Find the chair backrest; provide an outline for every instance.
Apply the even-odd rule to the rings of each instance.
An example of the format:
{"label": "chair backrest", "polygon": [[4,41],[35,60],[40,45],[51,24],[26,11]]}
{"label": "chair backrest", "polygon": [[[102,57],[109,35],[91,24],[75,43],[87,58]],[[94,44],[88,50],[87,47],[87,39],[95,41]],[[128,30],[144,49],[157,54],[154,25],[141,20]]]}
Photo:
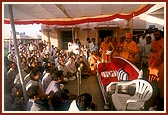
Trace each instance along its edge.
{"label": "chair backrest", "polygon": [[134,99],[136,98],[138,101],[142,101],[142,102],[146,101],[150,99],[153,93],[153,88],[151,84],[147,81],[142,79],[138,79],[131,81],[130,84],[135,84],[136,90],[134,96],[131,98],[135,98]]}
{"label": "chair backrest", "polygon": [[119,81],[124,81],[129,80],[129,76],[127,72],[126,72],[120,68],[118,71],[118,75],[117,76]]}

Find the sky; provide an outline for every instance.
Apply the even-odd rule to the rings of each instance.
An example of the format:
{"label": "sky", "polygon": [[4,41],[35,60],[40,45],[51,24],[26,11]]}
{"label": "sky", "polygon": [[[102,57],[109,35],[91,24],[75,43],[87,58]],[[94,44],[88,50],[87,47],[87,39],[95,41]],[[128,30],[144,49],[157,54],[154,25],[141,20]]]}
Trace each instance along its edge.
{"label": "sky", "polygon": [[[15,28],[16,32],[22,33],[20,32],[25,32],[25,34],[29,36],[33,36],[40,35],[40,32],[39,32],[41,29],[41,25],[39,24],[31,24],[27,25],[15,25]],[[11,26],[10,24],[4,24],[3,28],[4,32],[5,37],[6,36],[10,34],[10,31],[12,31]]]}

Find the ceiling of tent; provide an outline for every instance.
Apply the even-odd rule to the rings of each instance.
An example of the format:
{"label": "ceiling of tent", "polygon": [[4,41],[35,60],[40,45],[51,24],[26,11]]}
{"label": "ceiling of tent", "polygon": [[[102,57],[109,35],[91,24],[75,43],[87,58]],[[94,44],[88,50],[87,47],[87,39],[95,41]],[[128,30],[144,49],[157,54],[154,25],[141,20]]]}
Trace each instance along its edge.
{"label": "ceiling of tent", "polygon": [[164,19],[164,7],[161,8],[152,12],[147,15],[149,15],[162,19]]}
{"label": "ceiling of tent", "polygon": [[[107,3],[109,4],[12,4],[14,19],[15,24],[28,24],[39,23],[51,25],[55,24],[62,25],[68,25],[84,23],[89,22],[99,22],[111,20],[117,18],[129,19],[142,13],[143,13],[149,9],[154,5],[152,4],[111,4]],[[4,4],[4,23],[8,24],[10,21],[8,8],[8,4]]]}

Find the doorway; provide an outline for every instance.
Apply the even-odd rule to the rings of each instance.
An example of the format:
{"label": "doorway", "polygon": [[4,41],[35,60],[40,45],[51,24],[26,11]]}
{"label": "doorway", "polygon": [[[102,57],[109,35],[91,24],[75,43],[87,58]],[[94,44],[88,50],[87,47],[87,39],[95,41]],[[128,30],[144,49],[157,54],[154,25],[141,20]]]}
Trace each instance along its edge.
{"label": "doorway", "polygon": [[67,50],[68,50],[68,42],[72,42],[72,31],[66,30],[68,31],[63,31],[61,32],[62,44],[62,49]]}
{"label": "doorway", "polygon": [[99,30],[99,38],[101,38],[101,42],[103,42],[105,37],[108,35],[113,35],[113,30],[112,30],[103,29]]}

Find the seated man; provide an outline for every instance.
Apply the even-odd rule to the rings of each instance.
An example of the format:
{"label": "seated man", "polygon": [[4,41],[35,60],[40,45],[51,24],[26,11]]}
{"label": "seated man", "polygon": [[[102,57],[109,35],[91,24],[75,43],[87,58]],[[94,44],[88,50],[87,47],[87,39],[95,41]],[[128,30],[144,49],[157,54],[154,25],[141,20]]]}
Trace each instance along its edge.
{"label": "seated man", "polygon": [[41,74],[38,68],[35,68],[31,71],[30,76],[31,80],[26,84],[26,92],[30,86],[35,85],[39,85],[39,87],[43,90],[41,78],[40,80],[41,76]]}
{"label": "seated man", "polygon": [[77,70],[75,65],[75,61],[74,61],[73,57],[69,57],[68,60],[69,61],[65,64],[67,69],[67,76],[69,80],[75,80],[76,78],[76,74]]}
{"label": "seated man", "polygon": [[53,99],[54,93],[52,90],[48,95],[44,95],[44,94],[40,87],[38,86],[40,85],[33,85],[29,87],[27,91],[27,94],[29,98],[29,100],[27,104],[26,111],[43,111],[54,110],[51,103],[51,101],[52,97]]}
{"label": "seated man", "polygon": [[81,76],[83,77],[91,75],[90,74],[90,69],[84,60],[85,59],[81,56],[79,57],[78,68],[82,69],[81,70]]}

